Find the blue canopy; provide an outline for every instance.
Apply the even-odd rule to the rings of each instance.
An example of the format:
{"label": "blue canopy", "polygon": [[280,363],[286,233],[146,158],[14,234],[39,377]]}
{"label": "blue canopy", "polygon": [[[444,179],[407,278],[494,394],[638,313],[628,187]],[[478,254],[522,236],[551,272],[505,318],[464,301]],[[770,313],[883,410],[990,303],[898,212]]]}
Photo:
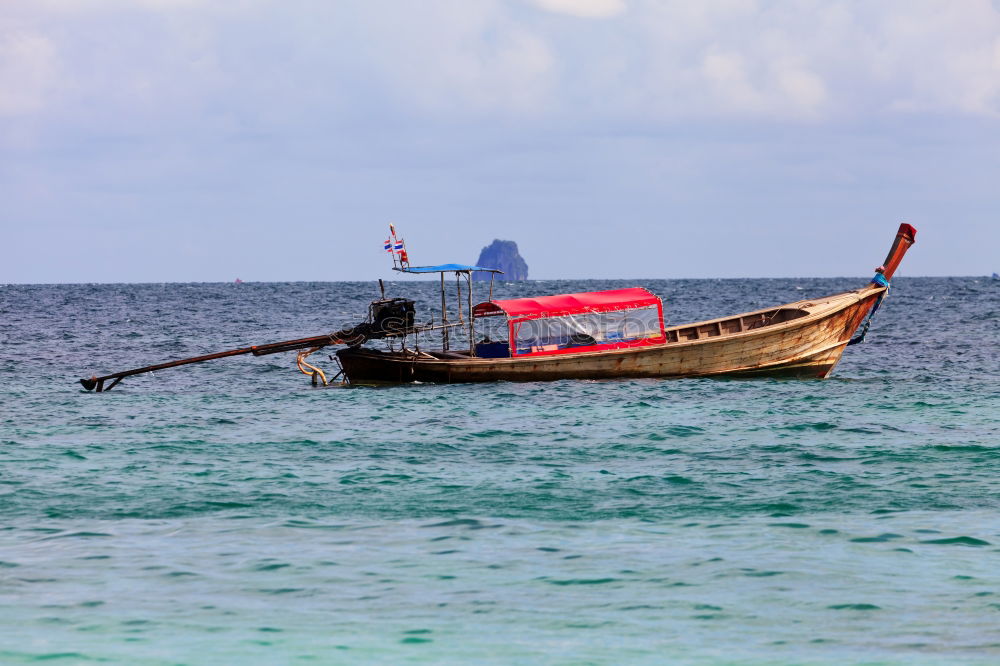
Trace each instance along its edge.
{"label": "blue canopy", "polygon": [[425,273],[448,272],[463,272],[468,271],[472,272],[477,271],[486,272],[503,273],[497,269],[455,264],[442,264],[444,265],[432,266],[410,267],[399,269],[400,268],[393,269],[406,273]]}

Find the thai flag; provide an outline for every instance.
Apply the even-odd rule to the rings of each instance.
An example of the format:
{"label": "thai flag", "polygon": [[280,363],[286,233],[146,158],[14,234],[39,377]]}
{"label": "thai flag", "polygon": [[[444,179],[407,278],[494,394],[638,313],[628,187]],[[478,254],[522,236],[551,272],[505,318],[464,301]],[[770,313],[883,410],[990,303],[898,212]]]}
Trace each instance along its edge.
{"label": "thai flag", "polygon": [[396,253],[400,252],[404,249],[403,241],[399,240],[398,239],[395,243],[394,248],[393,248]]}
{"label": "thai flag", "polygon": [[392,252],[392,242],[388,239],[386,239],[384,244],[384,248],[386,252]]}

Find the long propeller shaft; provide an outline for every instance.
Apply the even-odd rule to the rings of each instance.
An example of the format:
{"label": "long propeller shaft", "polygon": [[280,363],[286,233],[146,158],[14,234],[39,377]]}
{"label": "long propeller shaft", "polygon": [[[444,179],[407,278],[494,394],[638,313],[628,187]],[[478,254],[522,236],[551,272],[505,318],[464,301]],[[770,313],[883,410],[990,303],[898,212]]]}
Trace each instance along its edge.
{"label": "long propeller shaft", "polygon": [[206,355],[172,361],[113,373],[98,377],[85,378],[78,380],[87,391],[95,390],[99,392],[110,390],[124,378],[135,375],[232,356],[251,354],[255,356],[260,356],[306,348],[348,343],[350,340],[333,334],[305,338],[271,343],[229,350]]}

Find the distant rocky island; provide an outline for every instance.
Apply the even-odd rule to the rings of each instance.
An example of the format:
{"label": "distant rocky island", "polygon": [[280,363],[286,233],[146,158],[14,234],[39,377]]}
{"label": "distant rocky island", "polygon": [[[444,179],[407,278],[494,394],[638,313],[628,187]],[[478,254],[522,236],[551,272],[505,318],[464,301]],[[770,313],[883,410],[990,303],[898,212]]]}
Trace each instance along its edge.
{"label": "distant rocky island", "polygon": [[[483,248],[475,265],[487,268],[494,268],[503,271],[503,275],[498,275],[497,280],[514,281],[528,280],[528,266],[524,259],[519,254],[516,242],[512,241],[495,239],[489,246]],[[474,273],[474,280],[490,280],[490,273]]]}

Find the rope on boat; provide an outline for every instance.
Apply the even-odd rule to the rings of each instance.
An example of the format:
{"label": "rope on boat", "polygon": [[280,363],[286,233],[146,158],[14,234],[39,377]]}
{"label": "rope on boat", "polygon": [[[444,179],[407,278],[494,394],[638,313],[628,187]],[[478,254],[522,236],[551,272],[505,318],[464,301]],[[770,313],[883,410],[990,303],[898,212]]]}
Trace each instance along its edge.
{"label": "rope on boat", "polygon": [[874,317],[885,297],[889,295],[890,283],[881,272],[877,272],[870,284],[875,284],[879,286],[885,287],[885,291],[879,295],[868,315],[863,325],[860,335],[853,338],[848,342],[847,346],[863,343]]}
{"label": "rope on boat", "polygon": [[304,359],[322,347],[316,347],[300,351],[297,356],[296,363],[299,371],[306,375],[311,377],[313,386],[316,386],[318,382],[322,382],[322,386],[328,386],[328,382],[324,373],[321,369],[306,362]]}

